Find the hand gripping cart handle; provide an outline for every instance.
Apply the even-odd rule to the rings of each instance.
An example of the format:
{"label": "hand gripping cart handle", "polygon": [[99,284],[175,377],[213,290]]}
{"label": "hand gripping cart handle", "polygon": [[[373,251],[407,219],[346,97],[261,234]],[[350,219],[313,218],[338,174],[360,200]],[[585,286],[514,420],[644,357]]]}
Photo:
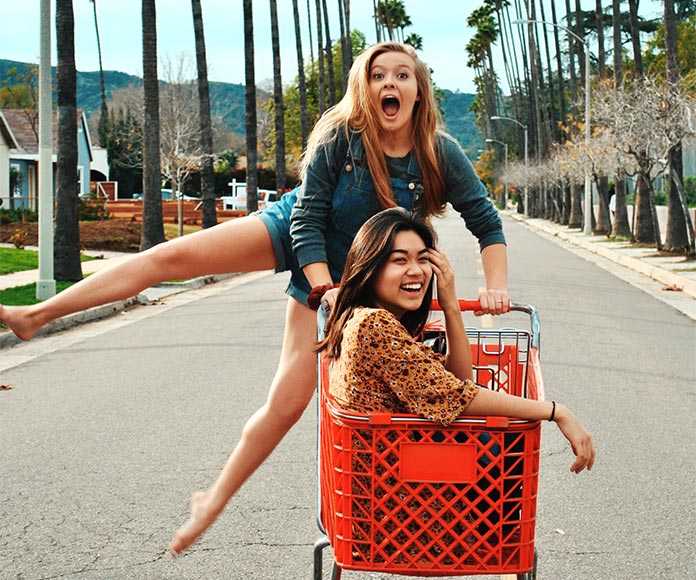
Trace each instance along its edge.
{"label": "hand gripping cart handle", "polygon": [[[314,547],[314,580],[323,579],[322,549],[330,545],[333,551],[332,580],[340,579],[342,569],[428,577],[503,574],[516,574],[518,579],[531,580],[536,578],[535,532],[541,422],[502,417],[462,416],[446,427],[413,414],[359,413],[338,408],[329,394],[329,364],[323,354],[318,357],[318,447],[319,485],[317,519],[322,535]],[[534,306],[512,302],[511,311],[528,315],[527,328],[466,329],[471,345],[475,381],[484,387],[543,401],[544,392],[539,363],[540,320]],[[433,300],[431,319],[421,339],[435,350],[446,350],[444,327],[437,318],[440,305]],[[478,301],[459,301],[462,312],[481,309]],[[322,339],[327,311],[322,305],[318,319],[319,335]]]}

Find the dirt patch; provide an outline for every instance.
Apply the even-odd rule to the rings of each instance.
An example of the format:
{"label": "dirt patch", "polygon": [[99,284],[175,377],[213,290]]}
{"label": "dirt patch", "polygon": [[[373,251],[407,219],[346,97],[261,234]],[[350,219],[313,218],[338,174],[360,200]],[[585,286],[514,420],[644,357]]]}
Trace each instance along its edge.
{"label": "dirt patch", "polygon": [[[139,248],[141,232],[141,224],[125,219],[112,219],[108,220],[80,222],[80,241],[82,249],[124,252],[137,252]],[[28,245],[38,246],[38,223],[11,223],[0,226],[0,242],[12,243],[11,237],[19,232],[23,232],[23,244]]]}

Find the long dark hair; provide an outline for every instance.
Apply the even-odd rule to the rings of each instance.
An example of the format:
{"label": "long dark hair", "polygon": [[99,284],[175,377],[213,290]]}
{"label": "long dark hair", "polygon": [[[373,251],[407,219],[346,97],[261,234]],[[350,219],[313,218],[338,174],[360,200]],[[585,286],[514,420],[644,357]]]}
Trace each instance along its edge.
{"label": "long dark hair", "polygon": [[[375,215],[365,222],[356,235],[350,248],[341,281],[336,303],[328,319],[325,339],[319,343],[318,351],[326,350],[332,359],[340,357],[343,330],[358,306],[375,307],[374,282],[377,276],[391,255],[396,234],[403,231],[413,231],[421,238],[427,248],[434,248],[438,237],[427,220],[401,208],[389,208]],[[431,278],[422,303],[418,310],[406,312],[400,320],[406,329],[414,336],[418,335],[426,322],[430,308],[433,282]]]}

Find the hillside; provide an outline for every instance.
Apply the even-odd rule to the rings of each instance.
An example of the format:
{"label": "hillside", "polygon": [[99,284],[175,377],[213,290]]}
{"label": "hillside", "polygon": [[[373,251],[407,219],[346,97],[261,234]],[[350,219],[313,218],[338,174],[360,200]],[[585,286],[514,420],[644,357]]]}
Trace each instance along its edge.
{"label": "hillside", "polygon": [[[477,150],[484,144],[474,123],[474,115],[468,110],[475,95],[445,90],[442,106],[446,128],[458,140],[471,156],[475,158]],[[243,135],[245,124],[245,104],[244,85],[210,81],[211,113],[222,118],[227,129],[236,134]],[[99,110],[101,101],[99,75],[98,71],[88,72],[77,71],[77,105],[89,114]],[[104,71],[107,100],[114,90],[133,85],[142,86],[142,78],[117,71]],[[0,86],[12,81],[8,76],[9,71],[14,67],[21,73],[28,71],[30,64],[0,59]],[[55,66],[52,72],[55,80]]]}

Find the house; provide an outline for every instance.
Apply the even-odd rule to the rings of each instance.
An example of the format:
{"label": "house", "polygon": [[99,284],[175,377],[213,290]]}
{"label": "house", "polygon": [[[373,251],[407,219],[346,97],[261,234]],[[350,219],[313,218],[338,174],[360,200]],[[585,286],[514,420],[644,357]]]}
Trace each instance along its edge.
{"label": "house", "polygon": [[10,198],[10,150],[18,147],[17,141],[4,115],[0,111],[0,203],[4,200]]}
{"label": "house", "polygon": [[[3,186],[0,186],[0,208],[8,208],[38,210],[38,180],[39,148],[38,137],[39,133],[37,112],[32,110],[14,109],[1,109],[0,114],[7,127],[7,133],[10,137],[8,156],[9,166],[7,173],[3,173],[2,157],[4,149],[0,144],[0,176]],[[78,109],[77,137],[78,149],[78,195],[90,192],[90,174],[93,157],[91,140],[85,112]],[[53,112],[53,146],[52,150],[54,194],[55,196],[57,148],[57,112]],[[6,191],[1,187],[12,182],[12,186]],[[11,182],[10,174],[14,174],[15,178]],[[0,130],[3,134],[2,139],[7,140],[4,132]]]}

